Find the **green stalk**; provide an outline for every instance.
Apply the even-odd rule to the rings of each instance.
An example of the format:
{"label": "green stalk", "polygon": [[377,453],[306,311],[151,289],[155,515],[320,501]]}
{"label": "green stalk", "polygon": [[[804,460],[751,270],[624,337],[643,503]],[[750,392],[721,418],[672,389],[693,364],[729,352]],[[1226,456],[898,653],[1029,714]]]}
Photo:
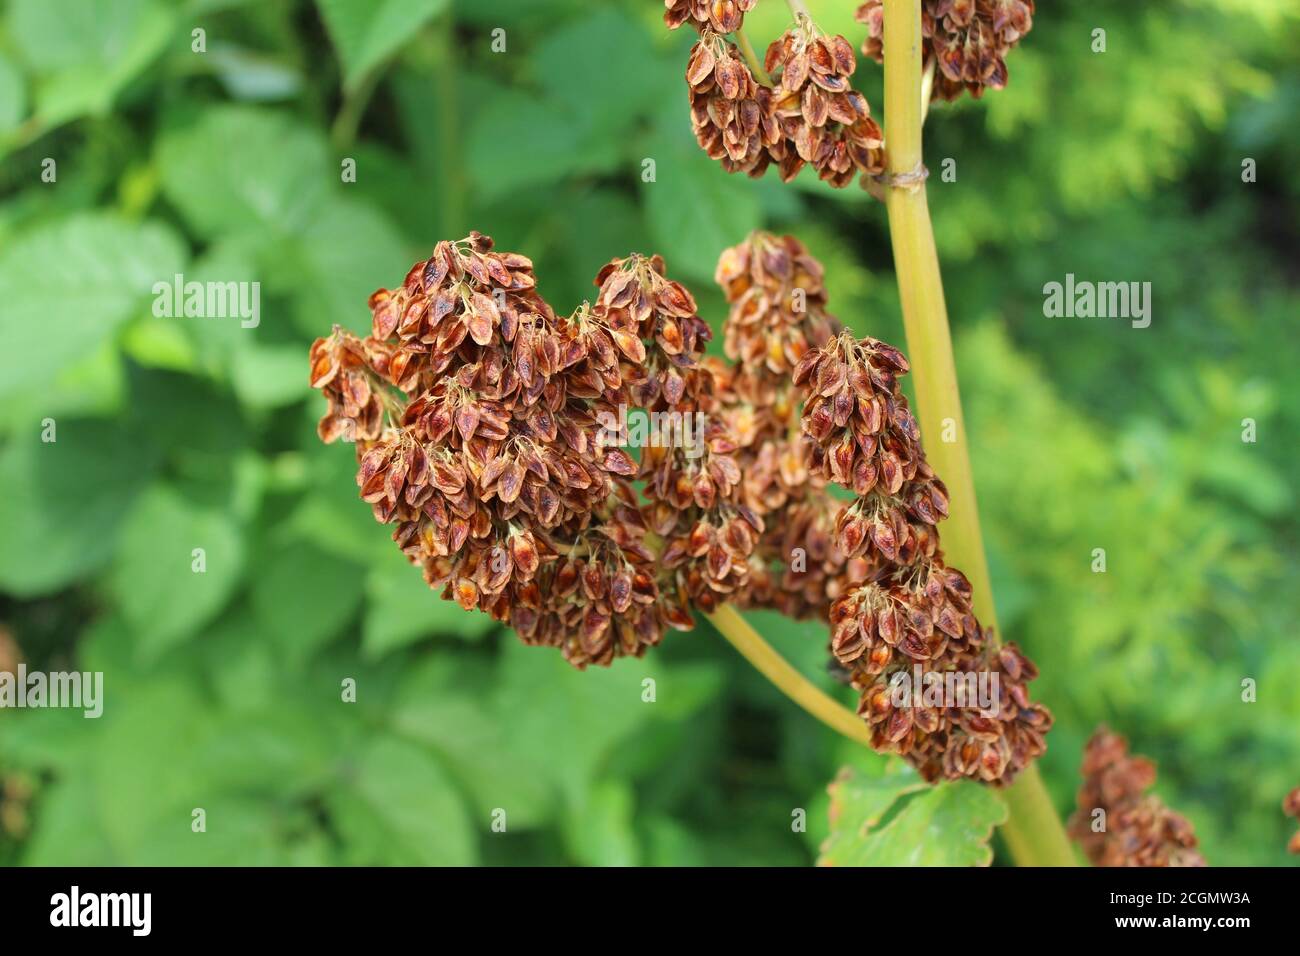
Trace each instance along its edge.
{"label": "green stalk", "polygon": [[763,85],[769,87],[773,86],[771,78],[764,67],[763,62],[758,56],[743,27],[736,31],[737,44],[756,79]]}
{"label": "green stalk", "polygon": [[458,59],[454,12],[449,9],[443,16],[437,26],[434,41],[437,59],[435,67],[440,99],[439,108],[434,111],[438,127],[438,144],[440,169],[442,176],[442,205],[443,235],[463,235],[468,231],[465,208],[468,186],[462,161],[463,144],[462,140],[460,100],[460,66]]}
{"label": "green stalk", "polygon": [[707,616],[718,631],[757,670],[791,700],[824,724],[844,736],[868,747],[871,743],[871,730],[865,721],[815,686],[772,647],[731,604],[721,606]]}
{"label": "green stalk", "polygon": [[[921,0],[885,0],[884,60],[885,64],[885,136],[888,153],[887,209],[910,360],[917,395],[918,411],[928,459],[947,486],[951,498],[950,514],[942,532],[944,550],[954,566],[961,568],[972,583],[974,612],[984,624],[997,628],[995,608],[982,538],[940,270],[924,183],[915,178],[922,168],[922,52]],[[1035,766],[1028,767],[1005,793],[1011,817],[1000,831],[1017,865],[1072,866],[1076,862],[1073,850]],[[945,419],[954,428],[955,442],[935,441],[945,433]]]}

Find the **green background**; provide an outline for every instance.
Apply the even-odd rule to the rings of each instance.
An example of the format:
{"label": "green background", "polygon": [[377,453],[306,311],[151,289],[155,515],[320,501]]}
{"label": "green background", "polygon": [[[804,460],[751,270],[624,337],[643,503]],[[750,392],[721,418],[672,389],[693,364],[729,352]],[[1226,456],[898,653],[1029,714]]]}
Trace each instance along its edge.
{"label": "green background", "polygon": [[[672,636],[646,659],[584,673],[430,594],[356,498],[350,448],[320,446],[313,429],[324,403],[307,388],[306,346],[336,323],[364,330],[368,293],[393,284],[438,241],[478,229],[536,260],[543,295],[565,312],[589,295],[599,266],[632,250],[662,253],[717,329],[726,309],[711,279],[718,253],[758,226],[794,233],[827,264],[832,311],[857,331],[904,345],[883,209],[860,191],[726,176],[691,139],[683,77],[690,31],[666,32],[657,0],[322,0],[311,2],[8,0],[0,15],[0,619],[31,668],[104,671],[105,717],[62,711],[0,712],[0,862],[12,864],[267,863],[807,864],[827,834],[827,784],[846,763],[875,778],[886,762],[837,738],[778,695],[707,626]],[[1003,629],[1041,665],[1035,692],[1058,716],[1042,770],[1059,808],[1071,808],[1083,741],[1104,720],[1160,763],[1159,794],[1193,821],[1210,863],[1288,865],[1282,795],[1300,782],[1300,657],[1295,486],[1300,409],[1297,381],[1300,11],[1290,0],[1040,3],[1034,31],[1011,55],[1007,91],[931,112],[926,152],[983,520]],[[260,281],[262,322],[152,316],[150,286],[180,271],[186,278]],[[1044,318],[1042,286],[1065,278],[1153,283],[1153,323]],[[755,616],[782,652],[825,685],[825,627]],[[866,862],[974,860],[921,827],[901,857],[867,854]],[[822,26],[860,43],[852,2],[810,2]],[[764,0],[748,22],[762,44],[785,28],[785,6]],[[880,114],[880,68],[866,62],[856,78]],[[357,703],[340,702],[342,678],[357,680]],[[207,573],[191,573],[192,548],[206,548]],[[194,807],[207,810],[207,833],[190,832]],[[1107,550],[1107,573],[1092,573],[1093,548]],[[1257,681],[1258,702],[1241,701],[1244,678]],[[356,183],[340,181],[344,159],[356,160]],[[206,53],[191,51],[193,29],[206,30]],[[57,442],[40,441],[44,419],[55,419]],[[1258,181],[1242,182],[1244,159],[1257,162]]]}

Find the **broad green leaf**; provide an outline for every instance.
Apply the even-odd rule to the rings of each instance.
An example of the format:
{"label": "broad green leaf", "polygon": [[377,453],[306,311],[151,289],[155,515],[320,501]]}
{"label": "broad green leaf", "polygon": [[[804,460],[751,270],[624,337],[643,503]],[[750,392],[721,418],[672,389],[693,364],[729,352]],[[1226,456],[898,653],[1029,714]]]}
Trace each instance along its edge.
{"label": "broad green leaf", "polygon": [[[38,115],[48,124],[58,124],[88,113],[100,116],[110,110],[118,93],[162,52],[173,33],[175,12],[159,0],[11,0],[8,23],[19,52],[41,80],[34,91]],[[188,37],[182,41],[188,51]]]}
{"label": "broad green leaf", "polygon": [[[465,148],[467,167],[476,187],[476,195],[484,201],[508,200],[516,191],[540,189],[551,183],[587,173],[617,169],[620,153],[618,142],[588,135],[589,131],[560,104],[516,90],[485,85],[491,91],[482,108],[474,112]],[[628,174],[640,171],[629,159]],[[521,144],[526,144],[526,153],[520,154]]]}
{"label": "broad green leaf", "polygon": [[[175,680],[156,680],[150,685],[139,685],[130,693],[117,698],[111,673],[105,675],[105,715],[92,730],[98,742],[89,768],[87,783],[96,790],[96,813],[117,854],[129,854],[160,822],[189,832],[191,809],[202,806],[216,794],[200,782],[193,752],[211,732],[204,725],[205,708],[197,689]],[[134,773],[121,773],[123,765],[135,767]]]}
{"label": "broad green leaf", "polygon": [[[445,772],[431,755],[413,744],[382,735],[368,742],[346,770],[345,779],[326,796],[333,822],[346,841],[347,862],[363,864],[382,863],[425,866],[464,866],[476,863],[477,851],[473,838],[474,828]],[[486,830],[491,820],[482,820],[482,829]]]}
{"label": "broad green leaf", "polygon": [[420,28],[447,6],[447,0],[316,0],[344,68],[344,86],[354,89],[367,73],[417,35]]}
{"label": "broad green leaf", "polygon": [[[206,371],[227,381],[243,405],[251,409],[273,409],[294,403],[310,393],[303,363],[307,351],[306,342],[289,343],[278,339],[286,331],[285,313],[268,296],[264,298],[258,270],[254,265],[257,240],[233,237],[216,243],[187,269],[184,280],[202,283],[258,283],[257,324],[253,325],[250,309],[240,315],[173,320],[193,341],[196,362]],[[298,329],[290,327],[286,330],[296,336]]]}
{"label": "broad green leaf", "polygon": [[101,824],[97,792],[88,785],[84,775],[70,773],[42,792],[42,815],[58,825],[37,825],[25,846],[20,859],[23,865],[37,867],[65,866],[70,867],[112,866],[120,863]]}
{"label": "broad green leaf", "polygon": [[552,813],[555,793],[548,779],[531,771],[524,754],[514,745],[511,719],[493,712],[489,674],[482,674],[475,660],[461,654],[442,653],[423,659],[402,678],[388,720],[392,732],[435,749],[443,761],[469,791],[477,815],[486,821],[497,807],[506,811],[509,830],[540,826]]}
{"label": "broad green leaf", "polygon": [[143,366],[182,372],[193,372],[197,366],[197,355],[192,343],[175,319],[149,315],[140,318],[128,325],[121,339],[121,346],[123,354]]}
{"label": "broad green leaf", "polygon": [[15,393],[0,402],[0,434],[17,435],[48,416],[58,421],[75,418],[107,418],[120,413],[124,407],[125,379],[122,360],[116,343],[104,341],[94,352],[66,367],[57,378],[57,390],[31,390]]}
{"label": "broad green leaf", "polygon": [[42,442],[40,421],[28,422],[0,454],[0,589],[19,596],[33,597],[57,591],[102,565],[112,555],[119,525],[135,497],[149,482],[157,461],[129,432],[117,426],[92,421],[54,420],[53,442]]}
{"label": "broad green leaf", "polygon": [[761,224],[760,206],[746,177],[729,174],[703,154],[691,136],[684,102],[679,109],[670,111],[661,120],[648,158],[655,162],[655,180],[639,182],[652,234],[666,257],[670,274],[709,283],[722,250],[738,243]]}
{"label": "broad green leaf", "polygon": [[[312,337],[327,336],[335,323],[362,334],[370,334],[371,315],[366,303],[375,289],[399,286],[416,257],[389,219],[375,208],[350,197],[331,197],[304,223],[296,244],[295,322],[302,332]],[[298,380],[307,379],[303,371]]]}
{"label": "broad green leaf", "polygon": [[641,852],[633,828],[635,801],[633,791],[625,780],[606,779],[600,782],[590,790],[582,806],[573,809],[565,819],[566,844],[581,863],[590,866],[634,866],[640,863]]}
{"label": "broad green leaf", "polygon": [[256,50],[222,42],[210,42],[207,55],[216,72],[232,98],[247,101],[269,101],[287,99],[299,93],[302,87],[302,76],[298,69],[281,59],[269,57]]}
{"label": "broad green leaf", "polygon": [[363,569],[357,565],[330,555],[302,542],[284,542],[258,559],[252,582],[252,604],[262,630],[272,635],[275,643],[292,663],[301,663],[350,623],[361,601],[365,577]]}
{"label": "broad green leaf", "polygon": [[123,529],[117,557],[110,579],[111,591],[136,635],[137,653],[147,660],[195,635],[226,603],[239,581],[243,568],[243,543],[241,531],[227,512],[194,504],[172,486],[160,484],[149,489],[132,510]]}
{"label": "broad green leaf", "polygon": [[26,109],[26,93],[23,77],[11,59],[0,53],[0,137],[9,132],[17,126],[24,117]]}
{"label": "broad green leaf", "polygon": [[[520,771],[544,774],[560,788],[571,808],[585,806],[590,786],[617,743],[631,737],[646,721],[656,718],[656,704],[643,701],[643,678],[664,665],[637,659],[618,660],[610,669],[593,667],[581,672],[564,661],[558,651],[525,646],[512,636],[503,650],[502,665],[495,690],[495,706],[515,750],[531,755]],[[525,702],[526,718],[520,718],[520,702]]]}
{"label": "broad green leaf", "polygon": [[282,845],[281,827],[285,826],[274,804],[221,791],[195,794],[204,813],[202,832],[193,832],[193,808],[181,807],[157,818],[141,834],[122,850],[121,862],[128,866],[211,867],[250,866],[264,867],[287,865],[288,858]]}
{"label": "broad green leaf", "polygon": [[[133,366],[128,369],[128,408],[125,417],[156,448],[170,461],[180,463],[187,478],[206,483],[224,485],[234,473],[240,461],[240,453],[247,451],[250,435],[241,409],[229,392],[210,382],[171,371]],[[215,495],[226,489],[218,488]]]}
{"label": "broad green leaf", "polygon": [[910,768],[872,778],[851,767],[845,767],[831,786],[831,833],[822,848],[819,866],[962,866],[989,865],[993,855],[989,842],[994,828],[1006,820],[1007,810],[1001,797],[991,789],[970,781],[946,782],[930,787]]}
{"label": "broad green leaf", "polygon": [[[549,34],[530,56],[532,70],[551,103],[566,104],[586,135],[620,140],[640,119],[645,106],[661,95],[681,95],[681,65],[674,59],[667,62],[656,56],[647,31],[616,7],[598,7]],[[593,55],[598,50],[617,50],[616,58]]]}
{"label": "broad green leaf", "polygon": [[[419,567],[413,566],[391,541],[387,558],[373,565],[366,581],[367,605],[363,625],[362,645],[365,654],[372,659],[432,636],[453,636],[473,641],[497,626],[487,614],[476,610],[466,611],[453,601],[443,599],[440,590],[433,590],[425,582]],[[375,527],[376,534],[385,537],[385,528]]]}
{"label": "broad green leaf", "polygon": [[292,404],[312,394],[303,367],[304,350],[301,346],[285,344],[262,344],[250,338],[234,355],[231,369],[233,390],[247,408],[270,409]]}
{"label": "broad green leaf", "polygon": [[158,142],[157,155],[165,196],[180,209],[189,225],[203,237],[213,238],[225,233],[260,233],[268,238],[293,236],[302,229],[325,196],[332,178],[324,136],[285,113],[243,105],[214,107],[201,113],[189,125],[165,131]]}
{"label": "broad green leaf", "polygon": [[598,271],[614,257],[623,257],[634,251],[649,254],[655,247],[633,199],[612,188],[594,189],[584,184],[567,192],[556,202],[550,225],[555,239],[538,257],[538,274],[545,277],[542,292],[552,304],[577,302],[591,298],[594,292],[593,280]]}
{"label": "broad green leaf", "polygon": [[170,281],[184,261],[184,251],[171,229],[154,223],[135,224],[104,214],[82,214],[47,225],[18,238],[0,253],[0,302],[4,303],[5,322],[0,323],[0,398],[37,386],[47,388],[62,370],[95,352],[123,321],[146,310],[155,282]]}
{"label": "broad green leaf", "polygon": [[[231,308],[229,317],[197,317],[174,320],[193,339],[200,366],[234,379],[235,353],[259,339],[263,328],[272,328],[276,317],[260,285],[260,274],[255,264],[259,242],[255,236],[225,236],[209,245],[204,254],[188,264],[184,276],[185,282],[210,283],[249,283],[247,295],[252,296],[252,282],[259,282],[258,303],[259,319],[257,327],[251,327],[251,322],[232,313],[245,311]],[[241,291],[240,304],[251,303]]]}

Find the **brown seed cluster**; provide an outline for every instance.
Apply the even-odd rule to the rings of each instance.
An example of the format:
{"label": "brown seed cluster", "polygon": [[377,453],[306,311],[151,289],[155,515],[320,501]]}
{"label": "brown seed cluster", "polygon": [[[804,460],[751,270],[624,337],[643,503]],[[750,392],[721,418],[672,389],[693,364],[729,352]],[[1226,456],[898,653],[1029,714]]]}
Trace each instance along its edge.
{"label": "brown seed cluster", "polygon": [[[1086,746],[1082,766],[1083,783],[1078,793],[1076,811],[1069,823],[1070,834],[1078,841],[1093,865],[1107,867],[1202,867],[1207,863],[1197,849],[1198,842],[1191,825],[1185,818],[1166,807],[1158,797],[1145,793],[1156,781],[1155,764],[1147,758],[1130,755],[1126,738],[1103,727],[1097,730]],[[1104,820],[1104,829],[1094,831],[1094,821],[1099,827]],[[1099,809],[1105,812],[1099,819],[1094,812]]]}
{"label": "brown seed cluster", "polygon": [[[670,627],[689,629],[691,601],[707,608],[744,583],[748,556],[763,523],[739,503],[739,473],[726,423],[712,415],[714,380],[699,358],[710,334],[686,288],[668,278],[662,258],[637,256],[612,261],[597,276],[598,299],[567,316],[557,315],[537,291],[532,262],[520,254],[495,252],[490,238],[474,232],[463,241],[438,243],[430,259],[415,264],[399,287],[371,296],[372,333],[362,339],[338,328],[311,349],[311,384],[325,393],[329,407],[318,428],[323,441],[355,440],[360,493],[380,522],[393,526],[394,541],[442,595],[512,625],[526,643],[558,647],[576,667],[644,653]],[[646,449],[639,461],[623,447],[628,409],[704,417],[695,446]],[[647,540],[651,531],[666,542],[663,557]],[[644,480],[648,504],[637,496],[632,482]]]}
{"label": "brown seed cluster", "polygon": [[[904,756],[927,780],[972,778],[1003,786],[1046,749],[1044,736],[1053,722],[1049,711],[1029,699],[1026,685],[1038,675],[1035,667],[1013,644],[1000,647],[989,629],[981,627],[971,608],[972,588],[962,572],[945,565],[936,524],[948,514],[947,489],[926,462],[917,425],[898,382],[909,366],[900,351],[873,338],[857,339],[845,331],[820,348],[808,352],[793,369],[793,382],[807,393],[801,423],[809,472],[853,490],[858,500],[842,508],[835,521],[835,543],[842,554],[862,562],[870,571],[833,600],[830,609],[831,651],[861,694],[859,713],[872,726],[874,748]],[[988,707],[969,699],[897,704],[891,691],[897,677],[933,674],[939,679],[984,680]]]}
{"label": "brown seed cluster", "polygon": [[690,21],[702,33],[689,55],[686,73],[693,131],[702,149],[729,172],[742,172],[757,179],[775,162],[784,181],[792,180],[805,165],[811,165],[821,178],[837,188],[849,185],[859,173],[871,177],[885,170],[883,133],[871,115],[867,99],[850,85],[857,63],[851,44],[841,36],[823,36],[805,16],[767,49],[764,70],[772,75],[760,82],[736,46],[722,36],[738,27],[742,11],[738,6],[715,3],[706,11],[691,3],[670,4],[667,20],[671,28]]}
{"label": "brown seed cluster", "polygon": [[[932,61],[936,66],[932,99],[953,101],[966,91],[978,99],[986,89],[1002,89],[1009,79],[1005,56],[1031,28],[1035,5],[1034,0],[922,0],[923,57],[927,67]],[[868,27],[868,36],[863,47],[864,54],[883,63],[884,0],[868,0],[856,10],[856,19]]]}
{"label": "brown seed cluster", "polygon": [[[1300,786],[1291,791],[1283,801],[1283,813],[1300,820]],[[1294,854],[1300,854],[1300,831],[1297,831],[1291,838],[1288,844],[1288,851]]]}
{"label": "brown seed cluster", "polygon": [[774,85],[771,108],[779,124],[781,139],[768,151],[778,163],[781,178],[788,183],[806,163],[811,165],[822,179],[838,189],[849,185],[859,173],[876,176],[885,169],[883,132],[871,116],[867,99],[850,84],[857,63],[851,45],[843,36],[828,37],[820,34],[808,19],[801,16],[797,25],[768,47],[764,67],[771,74]]}
{"label": "brown seed cluster", "polygon": [[[596,277],[597,296],[564,317],[541,297],[530,259],[494,250],[491,239],[478,233],[439,245],[395,287],[371,296],[372,334],[360,338],[340,328],[311,346],[311,381],[328,399],[319,436],[356,442],[360,496],[433,589],[514,627],[525,643],[557,647],[578,668],[645,653],[669,628],[690,629],[692,607],[710,611],[725,601],[829,620],[834,667],[861,693],[859,712],[871,726],[876,749],[905,755],[927,780],[972,778],[1003,786],[1043,750],[1052,716],[1027,696],[1036,669],[1013,645],[1001,646],[973,615],[968,579],[944,562],[936,526],[948,511],[947,490],[925,460],[918,427],[898,384],[909,364],[892,345],[847,334],[828,310],[822,265],[795,239],[757,231],[721,257],[715,276],[730,306],[723,338],[729,362],[702,356],[711,334],[689,290],[669,277],[661,256],[611,260]],[[986,680],[981,699],[896,701],[892,681],[901,673]],[[628,416],[631,409],[650,418],[650,441],[631,441]],[[848,504],[831,493],[834,483],[857,496]],[[670,441],[655,432],[667,421]]]}
{"label": "brown seed cluster", "polygon": [[838,321],[826,311],[828,298],[824,283],[824,267],[794,238],[759,231],[722,253],[714,275],[730,307],[724,327],[724,346],[727,356],[738,364],[737,379],[754,409],[772,419],[766,423],[782,431],[794,413],[790,373],[810,348],[819,348],[841,329]]}
{"label": "brown seed cluster", "polygon": [[763,174],[773,159],[772,150],[781,143],[780,127],[773,113],[771,90],[760,85],[746,64],[737,47],[711,32],[706,32],[691,50],[686,75],[689,89],[692,127],[698,143],[709,157],[719,161],[728,172],[741,172],[756,178]]}
{"label": "brown seed cluster", "polygon": [[743,25],[743,16],[757,4],[757,0],[664,0],[665,9],[664,20],[668,27],[674,30],[687,22],[699,32],[709,30],[719,34],[733,33]]}
{"label": "brown seed cluster", "polygon": [[846,558],[833,541],[835,516],[842,505],[831,496],[823,479],[809,472],[801,447],[797,397],[790,373],[803,355],[830,340],[841,326],[828,311],[823,267],[796,239],[759,231],[722,254],[715,275],[731,308],[724,326],[724,350],[734,364],[709,359],[719,386],[720,408],[739,444],[737,454],[743,474],[742,499],[767,525],[751,558],[749,586],[740,599],[745,606],[771,608],[793,618],[826,617],[832,599],[868,572],[865,561]]}

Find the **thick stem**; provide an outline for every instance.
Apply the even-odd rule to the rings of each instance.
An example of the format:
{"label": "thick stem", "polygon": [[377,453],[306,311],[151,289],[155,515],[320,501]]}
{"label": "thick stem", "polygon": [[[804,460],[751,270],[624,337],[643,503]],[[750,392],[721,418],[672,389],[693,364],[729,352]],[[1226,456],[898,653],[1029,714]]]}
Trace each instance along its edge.
{"label": "thick stem", "polygon": [[844,736],[869,747],[871,738],[870,729],[864,721],[811,683],[776,651],[762,637],[732,605],[723,605],[707,616],[719,632],[761,673],[783,693],[811,715]]}
{"label": "thick stem", "polygon": [[[950,491],[950,515],[943,529],[944,550],[953,565],[962,569],[973,585],[973,609],[982,622],[996,629],[996,617],[986,556],[983,547],[943,288],[924,182],[894,179],[918,172],[922,166],[922,41],[920,0],[885,0],[884,50],[886,117],[885,135],[888,154],[887,208],[909,354],[915,383],[922,434],[932,439],[926,446],[927,457]],[[1018,865],[1075,865],[1074,852],[1036,769],[1031,765],[1006,793],[1011,815],[1001,832]],[[952,433],[954,441],[933,439]]]}
{"label": "thick stem", "polygon": [[442,191],[441,212],[443,220],[443,235],[462,235],[466,230],[465,202],[468,189],[462,163],[463,144],[461,140],[460,80],[454,12],[448,9],[437,26],[434,40],[437,58],[435,70],[440,97],[439,107],[435,112],[438,125],[438,154],[443,187]]}

